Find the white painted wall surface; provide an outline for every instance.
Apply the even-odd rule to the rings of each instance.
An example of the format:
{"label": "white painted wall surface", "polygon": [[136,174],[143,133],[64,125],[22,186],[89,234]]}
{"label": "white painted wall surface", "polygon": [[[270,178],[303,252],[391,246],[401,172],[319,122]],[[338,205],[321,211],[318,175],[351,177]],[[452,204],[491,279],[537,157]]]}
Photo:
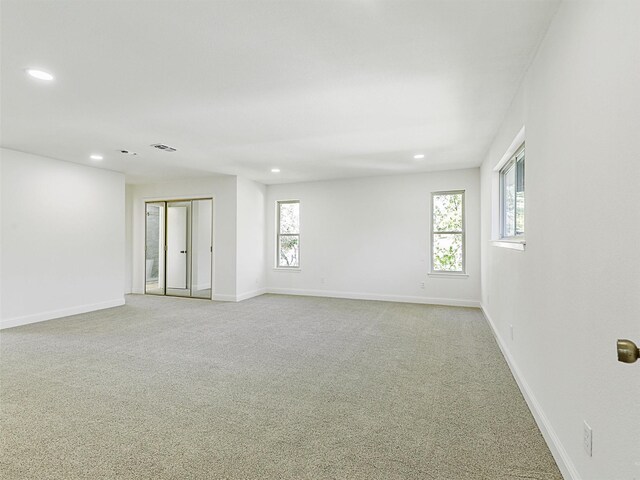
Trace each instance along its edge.
{"label": "white painted wall surface", "polygon": [[3,177],[2,170],[3,158],[5,150],[0,148],[0,326],[1,328],[2,314],[2,270],[3,272],[2,263],[2,252],[4,251],[3,242],[3,224],[2,217],[3,219],[2,210],[3,212],[2,203],[2,193],[3,189],[2,187],[3,183],[2,179]]}
{"label": "white painted wall surface", "polygon": [[[267,290],[278,293],[291,293],[415,302],[478,305],[480,297],[479,206],[479,169],[467,169],[454,171],[293,184],[272,185],[267,188],[266,220],[267,242]],[[430,206],[431,191],[466,190],[467,260],[467,278],[429,277]],[[300,257],[301,271],[275,270],[276,201],[300,199],[301,232]],[[424,290],[419,286],[422,281],[426,284]]]}
{"label": "white painted wall surface", "polygon": [[266,285],[265,232],[265,201],[267,186],[253,181],[238,177],[237,204],[237,298],[241,300],[264,293]]}
{"label": "white painted wall surface", "polygon": [[[563,2],[482,167],[482,301],[533,408],[566,478],[631,480],[640,478],[640,366],[617,363],[615,346],[616,338],[640,339],[640,258],[637,247],[640,236],[640,157],[636,140],[640,129],[640,2],[625,1]],[[491,224],[492,170],[522,126],[526,125],[526,250],[522,252],[490,246]],[[583,419],[593,428],[593,458],[583,451]],[[509,325],[514,326],[514,339],[510,340]]]}
{"label": "white painted wall surface", "polygon": [[126,295],[132,293],[132,267],[133,259],[132,261],[133,241],[133,223],[132,225],[133,211],[132,193],[133,185],[125,185],[125,276],[124,291]]}
{"label": "white painted wall surface", "polygon": [[235,301],[236,297],[236,231],[237,177],[221,175],[166,183],[132,185],[132,267],[132,293],[144,293],[144,276],[145,212],[144,201],[198,198],[213,198],[214,229],[212,266],[213,270],[213,299]]}
{"label": "white painted wall surface", "polygon": [[1,273],[2,281],[2,327],[9,327],[123,304],[125,217],[124,194],[124,175],[117,173],[3,149],[1,155],[2,269]]}

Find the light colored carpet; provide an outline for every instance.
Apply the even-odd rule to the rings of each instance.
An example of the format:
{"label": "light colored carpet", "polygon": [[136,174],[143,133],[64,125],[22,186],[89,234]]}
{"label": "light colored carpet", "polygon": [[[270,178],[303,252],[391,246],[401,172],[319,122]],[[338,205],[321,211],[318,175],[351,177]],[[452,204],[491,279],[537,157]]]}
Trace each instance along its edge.
{"label": "light colored carpet", "polygon": [[346,300],[266,295],[236,304],[151,296],[128,296],[126,306],[5,330],[0,333],[1,477],[8,479],[102,479],[107,478],[170,479],[558,479],[562,478],[479,309]]}

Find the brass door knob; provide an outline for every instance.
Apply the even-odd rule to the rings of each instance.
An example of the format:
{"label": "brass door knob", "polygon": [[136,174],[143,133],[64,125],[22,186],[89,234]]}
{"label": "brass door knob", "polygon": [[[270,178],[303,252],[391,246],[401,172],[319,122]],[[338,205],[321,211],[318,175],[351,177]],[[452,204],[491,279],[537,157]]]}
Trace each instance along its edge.
{"label": "brass door knob", "polygon": [[617,347],[618,361],[625,363],[633,363],[637,361],[640,356],[640,352],[637,346],[633,341],[625,339],[619,339],[617,342]]}

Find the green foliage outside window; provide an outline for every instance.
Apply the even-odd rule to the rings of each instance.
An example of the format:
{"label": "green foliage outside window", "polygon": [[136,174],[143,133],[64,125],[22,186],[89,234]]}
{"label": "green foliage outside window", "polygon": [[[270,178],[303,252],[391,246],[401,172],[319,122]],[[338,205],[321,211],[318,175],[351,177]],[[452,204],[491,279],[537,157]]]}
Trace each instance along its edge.
{"label": "green foliage outside window", "polygon": [[433,214],[432,257],[432,270],[438,272],[463,272],[463,207],[464,197],[462,192],[434,194],[432,202]]}
{"label": "green foliage outside window", "polygon": [[278,258],[277,267],[299,267],[299,202],[278,202]]}

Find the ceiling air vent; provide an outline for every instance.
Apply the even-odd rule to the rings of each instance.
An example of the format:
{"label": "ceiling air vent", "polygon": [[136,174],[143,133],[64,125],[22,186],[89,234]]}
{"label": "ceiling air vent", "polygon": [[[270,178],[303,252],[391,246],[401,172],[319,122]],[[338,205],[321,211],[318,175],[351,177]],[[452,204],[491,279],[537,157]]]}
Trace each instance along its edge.
{"label": "ceiling air vent", "polygon": [[159,144],[152,144],[151,146],[157,149],[167,152],[174,152],[177,150],[176,149],[165,144],[157,143]]}

